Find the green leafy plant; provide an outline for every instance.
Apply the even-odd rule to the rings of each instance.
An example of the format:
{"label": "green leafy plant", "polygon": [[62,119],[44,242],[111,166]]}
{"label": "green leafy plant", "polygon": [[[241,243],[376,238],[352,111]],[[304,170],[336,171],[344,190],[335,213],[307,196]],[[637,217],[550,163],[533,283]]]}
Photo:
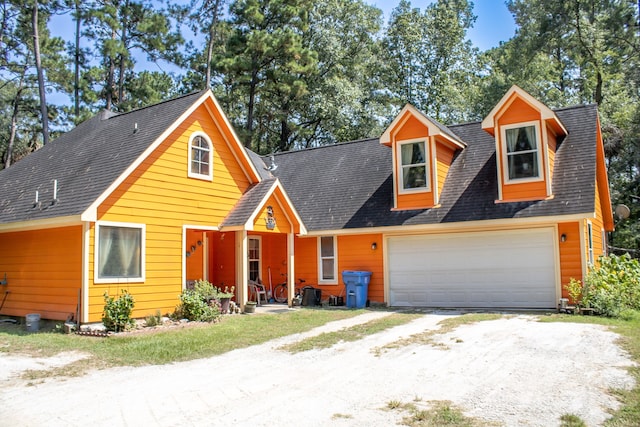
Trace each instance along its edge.
{"label": "green leafy plant", "polygon": [[176,309],[174,316],[178,318],[183,318],[192,321],[212,322],[216,320],[220,317],[220,312],[219,305],[217,301],[217,289],[209,282],[205,280],[198,280],[194,285],[193,289],[185,289],[179,297],[180,303]]}
{"label": "green leafy plant", "polygon": [[162,315],[160,311],[161,310],[157,310],[155,315],[149,315],[145,317],[145,323],[147,327],[152,327],[157,326],[162,324]]}
{"label": "green leafy plant", "polygon": [[105,327],[108,331],[112,331],[119,332],[124,331],[130,328],[134,325],[134,321],[131,317],[135,302],[133,297],[127,290],[121,290],[121,295],[116,299],[110,296],[105,291],[104,296],[105,303],[102,320]]}
{"label": "green leafy plant", "polygon": [[622,313],[628,310],[640,310],[640,263],[626,254],[621,256],[613,255],[599,258],[599,266],[591,270],[585,279],[585,285],[583,291],[582,302],[584,306],[592,308],[599,314],[610,317],[618,317]]}
{"label": "green leafy plant", "polygon": [[576,279],[572,277],[569,283],[564,286],[564,288],[567,292],[570,298],[572,304],[579,306],[581,305],[583,292],[583,285],[581,281]]}
{"label": "green leafy plant", "polygon": [[209,300],[217,297],[218,292],[217,288],[213,286],[210,282],[206,280],[201,279],[194,282],[193,291],[198,295],[204,300]]}
{"label": "green leafy plant", "polygon": [[229,287],[227,286],[221,285],[225,287],[223,292],[222,287],[218,287],[216,288],[217,292],[217,298],[232,298],[235,294],[235,287],[233,286]]}

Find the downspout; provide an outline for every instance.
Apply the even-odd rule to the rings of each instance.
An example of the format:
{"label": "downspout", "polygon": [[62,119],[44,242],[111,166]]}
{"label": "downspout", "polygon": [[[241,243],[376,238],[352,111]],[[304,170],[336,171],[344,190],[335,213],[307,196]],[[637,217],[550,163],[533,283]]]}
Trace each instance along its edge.
{"label": "downspout", "polygon": [[82,252],[82,270],[81,287],[79,290],[78,304],[77,311],[78,313],[76,321],[79,329],[80,323],[88,323],[89,321],[88,317],[89,293],[89,278],[90,248],[91,226],[91,222],[83,222],[83,226],[82,243],[83,247]]}

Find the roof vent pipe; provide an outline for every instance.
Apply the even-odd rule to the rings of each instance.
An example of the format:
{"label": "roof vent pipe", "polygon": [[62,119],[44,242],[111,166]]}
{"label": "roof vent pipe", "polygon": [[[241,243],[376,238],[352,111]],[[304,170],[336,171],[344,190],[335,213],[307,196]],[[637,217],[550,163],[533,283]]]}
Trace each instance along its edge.
{"label": "roof vent pipe", "polygon": [[54,180],[54,184],[53,195],[52,205],[58,202],[57,194],[58,188],[57,180],[58,179]]}

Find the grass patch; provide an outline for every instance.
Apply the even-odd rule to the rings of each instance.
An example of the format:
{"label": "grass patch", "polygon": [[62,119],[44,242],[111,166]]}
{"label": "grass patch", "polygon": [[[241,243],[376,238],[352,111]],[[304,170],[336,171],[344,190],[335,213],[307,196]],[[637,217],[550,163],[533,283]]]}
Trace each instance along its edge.
{"label": "grass patch", "polygon": [[80,375],[90,369],[118,366],[160,365],[178,361],[185,361],[214,356],[236,349],[262,343],[275,338],[306,331],[329,322],[356,316],[365,312],[365,310],[297,310],[286,313],[272,314],[226,316],[218,323],[197,325],[147,334],[118,335],[102,338],[63,334],[54,332],[27,333],[21,325],[0,325],[0,352],[27,355],[37,357],[49,357],[65,351],[77,351],[90,355],[90,357],[68,365],[63,369],[55,369],[43,372],[30,372],[29,377],[38,378],[62,374],[69,370],[74,375]]}
{"label": "grass patch", "polygon": [[[444,344],[436,341],[435,337],[439,335],[443,335],[452,331],[462,325],[476,323],[482,321],[496,320],[505,316],[495,313],[469,313],[461,316],[450,317],[443,320],[438,323],[440,327],[437,329],[424,331],[395,341],[380,347],[373,349],[374,354],[379,355],[387,351],[402,348],[411,345],[430,345],[445,349],[449,348]],[[461,339],[456,339],[455,342],[460,343]]]}
{"label": "grass patch", "polygon": [[[608,327],[613,332],[620,334],[619,345],[628,352],[631,357],[638,365],[627,369],[635,380],[635,387],[630,390],[611,390],[610,392],[618,398],[622,405],[618,410],[612,412],[612,417],[605,422],[604,427],[637,427],[640,419],[640,312],[627,312],[624,319],[617,319],[594,316],[555,314],[538,317],[543,322],[564,322],[598,324]],[[575,425],[573,424],[566,424],[567,427]],[[581,424],[574,424],[580,426]]]}
{"label": "grass patch", "polygon": [[317,336],[307,338],[297,342],[282,346],[278,349],[294,353],[308,351],[314,349],[322,349],[329,348],[340,342],[351,342],[359,340],[365,337],[409,322],[424,315],[423,313],[407,312],[398,312],[387,316],[364,323],[356,325],[333,332],[323,333]]}
{"label": "grass patch", "polygon": [[498,424],[488,423],[485,421],[465,416],[462,412],[449,401],[428,401],[425,408],[419,408],[415,401],[410,403],[404,403],[397,401],[390,401],[385,408],[407,414],[402,419],[400,424],[412,427],[471,427],[494,426]]}
{"label": "grass patch", "polygon": [[565,414],[560,417],[560,423],[561,421],[560,427],[587,427],[586,423],[579,417],[577,415],[571,414]]}
{"label": "grass patch", "polygon": [[337,413],[332,415],[332,419],[353,419],[353,416],[349,414],[345,414]]}

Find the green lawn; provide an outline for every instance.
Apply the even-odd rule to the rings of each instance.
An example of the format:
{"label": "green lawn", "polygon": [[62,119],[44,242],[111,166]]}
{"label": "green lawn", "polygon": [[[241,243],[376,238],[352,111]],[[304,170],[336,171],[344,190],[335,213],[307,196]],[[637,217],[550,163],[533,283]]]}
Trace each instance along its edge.
{"label": "green lawn", "polygon": [[113,335],[106,338],[49,332],[27,333],[23,325],[10,325],[0,323],[0,352],[25,354],[35,356],[51,356],[63,351],[80,351],[91,355],[90,359],[78,363],[95,367],[110,366],[132,366],[151,365],[205,358],[291,334],[303,332],[331,321],[347,318],[362,314],[365,310],[324,310],[306,309],[277,314],[243,315],[222,316],[220,323],[199,324],[152,333]]}

